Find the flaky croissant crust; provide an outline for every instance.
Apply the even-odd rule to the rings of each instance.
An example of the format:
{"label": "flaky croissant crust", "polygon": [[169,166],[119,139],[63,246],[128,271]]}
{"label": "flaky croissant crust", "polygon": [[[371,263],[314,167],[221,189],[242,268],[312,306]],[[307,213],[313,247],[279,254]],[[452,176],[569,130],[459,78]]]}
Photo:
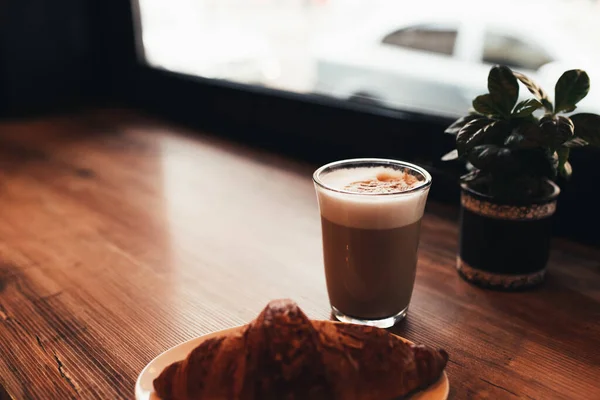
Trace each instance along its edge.
{"label": "flaky croissant crust", "polygon": [[446,365],[449,355],[444,351],[406,343],[383,329],[328,321],[311,321],[292,300],[277,300],[269,303],[256,319],[239,331],[206,340],[193,350],[186,359],[172,364],[166,368],[154,382],[155,393],[163,400],[260,400],[265,399],[308,400],[388,400],[401,398],[417,390],[425,388],[438,380]]}

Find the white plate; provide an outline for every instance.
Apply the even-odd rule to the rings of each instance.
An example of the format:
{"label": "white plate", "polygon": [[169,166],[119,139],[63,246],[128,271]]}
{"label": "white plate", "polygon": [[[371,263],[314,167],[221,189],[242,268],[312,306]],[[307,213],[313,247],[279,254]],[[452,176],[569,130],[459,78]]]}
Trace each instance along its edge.
{"label": "white plate", "polygon": [[[153,391],[153,380],[159,376],[163,369],[172,363],[178,361],[185,359],[190,352],[205,340],[216,336],[235,332],[243,327],[237,327],[211,333],[200,337],[195,338],[174,347],[164,352],[151,361],[143,370],[139,376],[136,383],[135,392],[136,400],[161,400]],[[426,390],[414,394],[410,399],[413,400],[446,400],[449,392],[449,382],[445,371],[438,381]],[[401,340],[409,341],[400,337]]]}

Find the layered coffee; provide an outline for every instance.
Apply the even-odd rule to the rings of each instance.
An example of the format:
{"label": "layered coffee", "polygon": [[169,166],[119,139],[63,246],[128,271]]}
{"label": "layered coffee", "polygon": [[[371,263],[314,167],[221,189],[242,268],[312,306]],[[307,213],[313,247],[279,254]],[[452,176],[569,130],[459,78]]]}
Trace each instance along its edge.
{"label": "layered coffee", "polygon": [[404,313],[410,302],[415,278],[420,227],[428,190],[417,190],[425,184],[425,178],[406,168],[380,167],[341,168],[322,175],[319,179],[329,190],[320,190],[319,197],[322,225],[324,261],[328,292],[332,307],[344,315],[361,320],[379,320]]}

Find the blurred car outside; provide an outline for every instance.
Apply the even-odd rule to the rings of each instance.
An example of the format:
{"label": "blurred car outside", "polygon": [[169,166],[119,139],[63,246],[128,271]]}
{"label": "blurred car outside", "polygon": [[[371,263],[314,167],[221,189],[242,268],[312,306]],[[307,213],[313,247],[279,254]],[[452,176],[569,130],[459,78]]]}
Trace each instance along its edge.
{"label": "blurred car outside", "polygon": [[[596,50],[600,44],[600,30],[596,27],[599,14],[598,7],[585,5],[579,2],[506,2],[490,4],[486,2],[461,2],[422,1],[410,6],[403,2],[385,2],[363,16],[363,22],[350,31],[347,27],[319,40],[314,53],[317,62],[314,92],[320,94],[362,103],[440,115],[453,118],[463,114],[470,108],[473,97],[487,92],[487,75],[492,65],[503,64],[529,76],[545,88],[552,95],[556,80],[566,69],[581,68],[587,71],[592,81],[592,90],[589,96],[580,103],[577,112],[600,112],[600,57]],[[521,97],[526,97],[530,94],[522,86]],[[593,85],[597,76],[598,86]]]}

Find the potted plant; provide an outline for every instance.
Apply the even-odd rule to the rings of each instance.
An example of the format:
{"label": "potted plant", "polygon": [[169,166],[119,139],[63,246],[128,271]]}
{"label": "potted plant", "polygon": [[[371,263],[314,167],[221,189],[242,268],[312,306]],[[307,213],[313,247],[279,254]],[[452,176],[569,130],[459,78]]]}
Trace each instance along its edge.
{"label": "potted plant", "polygon": [[[444,160],[460,159],[466,161],[469,172],[461,178],[460,250],[457,259],[457,269],[461,276],[471,282],[484,286],[511,290],[536,285],[544,279],[549,252],[551,233],[551,220],[560,190],[554,181],[560,176],[568,179],[573,171],[568,160],[571,149],[591,145],[600,146],[600,116],[586,113],[567,115],[576,109],[576,104],[586,96],[590,87],[589,76],[583,70],[571,70],[564,73],[556,83],[553,103],[544,90],[529,78],[504,66],[494,66],[488,76],[488,92],[473,99],[473,110],[447,128],[446,133],[455,135],[456,149],[444,156]],[[519,96],[519,80],[533,96],[517,103]]]}

